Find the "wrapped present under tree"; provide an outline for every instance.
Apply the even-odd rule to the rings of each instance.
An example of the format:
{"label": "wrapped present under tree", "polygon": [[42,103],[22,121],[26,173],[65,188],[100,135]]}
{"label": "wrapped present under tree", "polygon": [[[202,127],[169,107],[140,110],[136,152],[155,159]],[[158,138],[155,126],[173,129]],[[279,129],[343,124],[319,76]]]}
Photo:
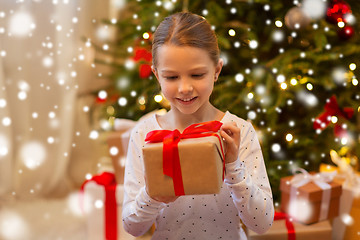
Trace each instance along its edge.
{"label": "wrapped present under tree", "polygon": [[335,174],[328,174],[324,173],[316,174],[310,174],[301,168],[302,173],[282,178],[280,183],[281,195],[281,210],[289,215],[296,220],[305,224],[309,224],[333,218],[338,216],[340,196],[342,191],[342,185],[332,180]]}

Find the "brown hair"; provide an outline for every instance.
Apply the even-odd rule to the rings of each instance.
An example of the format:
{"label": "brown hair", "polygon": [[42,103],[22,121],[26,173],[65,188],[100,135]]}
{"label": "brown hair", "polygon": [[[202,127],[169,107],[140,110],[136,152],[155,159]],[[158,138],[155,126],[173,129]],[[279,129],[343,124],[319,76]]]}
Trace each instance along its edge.
{"label": "brown hair", "polygon": [[167,17],[160,23],[155,32],[153,37],[152,48],[153,64],[155,68],[157,65],[157,52],[158,48],[165,44],[171,44],[177,46],[187,46],[199,48],[203,49],[209,52],[209,55],[216,66],[219,59],[219,49],[218,45],[217,38],[209,23],[207,22],[205,18],[195,14],[187,12],[179,12]]}

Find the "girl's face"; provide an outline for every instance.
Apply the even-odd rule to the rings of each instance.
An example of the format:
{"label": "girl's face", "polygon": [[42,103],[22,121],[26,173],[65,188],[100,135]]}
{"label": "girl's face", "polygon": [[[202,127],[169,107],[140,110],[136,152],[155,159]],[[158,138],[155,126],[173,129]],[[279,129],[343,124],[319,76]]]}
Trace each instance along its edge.
{"label": "girl's face", "polygon": [[180,46],[166,45],[166,44],[158,48],[158,65],[153,68],[153,71],[159,82],[163,93],[166,98],[170,103],[172,110],[178,111],[184,114],[191,114],[195,113],[200,109],[205,107],[210,104],[209,99],[213,89],[214,83],[217,79],[223,64],[222,60],[220,59],[216,67],[210,58],[209,54],[204,50],[199,48],[184,46],[178,47]]}

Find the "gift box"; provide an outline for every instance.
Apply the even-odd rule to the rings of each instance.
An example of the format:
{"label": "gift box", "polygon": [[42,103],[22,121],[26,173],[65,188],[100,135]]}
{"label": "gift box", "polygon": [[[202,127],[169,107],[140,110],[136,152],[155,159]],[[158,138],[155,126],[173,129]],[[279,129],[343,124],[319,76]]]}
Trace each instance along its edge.
{"label": "gift box", "polygon": [[148,194],[153,197],[160,196],[173,196],[203,194],[215,194],[219,192],[223,182],[223,172],[224,168],[223,155],[223,143],[219,133],[215,132],[220,128],[221,123],[216,121],[217,126],[212,133],[207,132],[206,134],[198,133],[190,133],[195,127],[198,132],[199,128],[192,126],[184,130],[184,135],[179,134],[173,139],[178,139],[178,143],[174,144],[169,136],[174,134],[174,132],[165,130],[155,131],[155,134],[165,134],[161,137],[168,136],[164,142],[160,139],[157,143],[153,141],[145,144],[143,148],[145,175]]}
{"label": "gift box", "polygon": [[109,172],[103,172],[103,173],[95,176],[90,180],[85,181],[82,187],[81,200],[81,207],[86,217],[86,232],[88,240],[99,240],[105,239],[110,240],[133,239],[123,228],[121,219],[123,192],[123,185],[117,185],[115,179],[114,174]]}
{"label": "gift box", "polygon": [[359,236],[360,228],[360,196],[354,194],[354,188],[343,187],[343,193],[340,199],[340,204],[339,217],[335,218],[333,222],[333,226],[334,230],[333,235],[333,240],[349,240],[360,239],[360,234]]}
{"label": "gift box", "polygon": [[[286,240],[290,239],[303,240],[331,240],[332,228],[330,223],[328,220],[319,222],[309,225],[302,224],[297,222],[289,222],[289,220],[284,219],[280,219],[274,221],[270,229],[264,234],[258,234],[248,229],[247,234],[249,240]],[[292,224],[289,227],[288,224]]]}
{"label": "gift box", "polygon": [[109,133],[107,138],[107,142],[109,149],[111,158],[115,173],[115,178],[116,176],[117,183],[122,184],[124,183],[124,173],[125,163],[128,145],[129,142],[131,129],[132,129],[136,122],[130,120],[122,119],[122,129],[119,127],[117,131]]}
{"label": "gift box", "polygon": [[[325,164],[320,164],[320,171],[323,172],[334,171],[338,173],[336,176],[334,181],[336,181],[342,185],[342,194],[340,198],[339,216],[335,218],[332,223],[333,229],[333,240],[347,240],[360,239],[360,234],[359,236],[360,228],[360,176],[359,172],[352,171],[348,171],[347,175],[345,170],[334,166]],[[344,166],[340,167],[344,168]]]}
{"label": "gift box", "polygon": [[281,197],[281,210],[289,215],[296,220],[305,224],[309,224],[328,219],[331,219],[339,215],[339,205],[342,188],[341,184],[331,180],[334,174],[330,176],[322,173],[320,174],[309,174],[304,169],[302,174],[298,174],[294,176],[290,176],[282,178],[280,183]]}
{"label": "gift box", "polygon": [[[115,176],[118,184],[124,184],[124,171],[127,152],[131,132],[133,128],[137,123],[137,121],[132,121],[134,120],[116,118],[114,121],[114,132],[110,132],[107,137],[107,142],[113,166],[115,172]],[[162,109],[158,110],[155,110],[151,112],[146,114],[139,119],[140,122],[151,117],[155,114],[162,115],[166,113],[166,109]]]}

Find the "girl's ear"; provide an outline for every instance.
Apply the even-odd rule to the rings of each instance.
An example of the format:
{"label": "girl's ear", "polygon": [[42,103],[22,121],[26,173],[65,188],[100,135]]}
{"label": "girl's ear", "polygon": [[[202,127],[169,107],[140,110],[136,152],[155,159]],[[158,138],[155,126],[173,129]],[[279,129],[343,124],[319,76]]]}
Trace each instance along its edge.
{"label": "girl's ear", "polygon": [[223,66],[223,59],[220,58],[217,65],[215,69],[215,81],[217,81]]}
{"label": "girl's ear", "polygon": [[157,79],[158,80],[159,80],[158,75],[157,69],[156,69],[152,64],[151,69]]}

